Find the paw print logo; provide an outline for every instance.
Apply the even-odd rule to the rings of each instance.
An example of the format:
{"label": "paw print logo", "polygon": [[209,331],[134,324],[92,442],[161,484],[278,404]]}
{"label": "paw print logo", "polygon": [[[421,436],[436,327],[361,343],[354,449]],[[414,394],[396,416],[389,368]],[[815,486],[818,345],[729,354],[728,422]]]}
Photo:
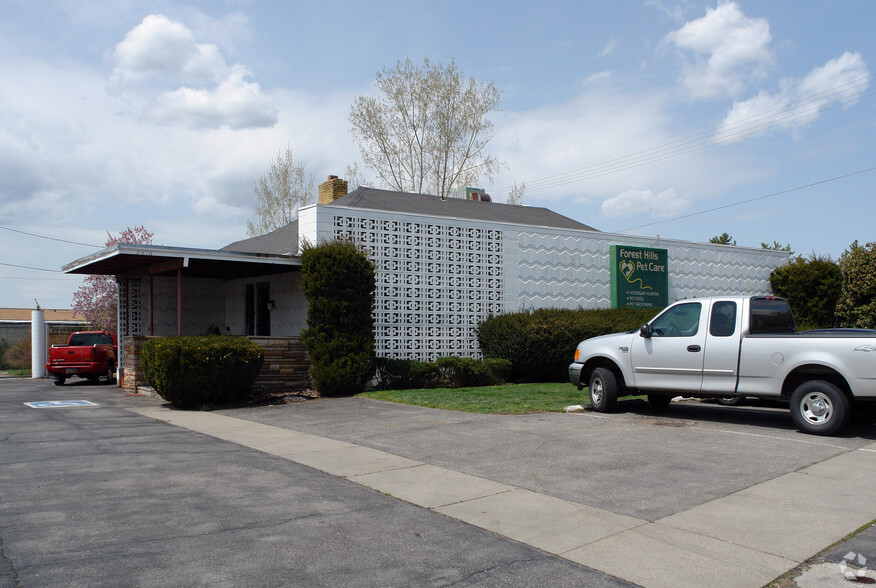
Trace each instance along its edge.
{"label": "paw print logo", "polygon": [[868,572],[867,563],[867,558],[860,554],[853,552],[849,552],[844,556],[842,561],[838,565],[844,579],[853,582],[865,584],[876,584],[876,577]]}

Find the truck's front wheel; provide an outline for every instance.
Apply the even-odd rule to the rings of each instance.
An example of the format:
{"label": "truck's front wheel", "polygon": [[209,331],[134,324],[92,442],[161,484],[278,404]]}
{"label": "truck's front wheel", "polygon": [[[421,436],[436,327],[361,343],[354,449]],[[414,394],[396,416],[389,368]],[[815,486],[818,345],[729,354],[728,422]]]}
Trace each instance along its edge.
{"label": "truck's front wheel", "polygon": [[790,404],[791,417],[795,424],[801,431],[812,434],[825,435],[830,435],[841,429],[849,420],[849,402],[845,395],[836,386],[826,381],[814,380],[802,383],[791,395]]}
{"label": "truck's front wheel", "polygon": [[596,368],[591,375],[589,383],[589,390],[590,402],[593,409],[598,412],[610,412],[616,407],[618,392],[617,382],[615,374],[606,368]]}

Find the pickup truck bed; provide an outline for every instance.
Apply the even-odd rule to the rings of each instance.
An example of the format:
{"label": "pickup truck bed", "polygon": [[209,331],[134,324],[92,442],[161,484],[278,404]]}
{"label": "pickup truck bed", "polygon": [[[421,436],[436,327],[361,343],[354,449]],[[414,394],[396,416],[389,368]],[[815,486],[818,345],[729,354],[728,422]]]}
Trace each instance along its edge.
{"label": "pickup truck bed", "polygon": [[83,331],[72,333],[66,345],[53,345],[49,351],[49,360],[46,365],[47,373],[52,376],[56,385],[63,385],[67,378],[74,376],[97,380],[103,377],[107,383],[112,383],[115,379],[115,375],[117,352],[117,345],[115,337],[112,333],[93,331]]}

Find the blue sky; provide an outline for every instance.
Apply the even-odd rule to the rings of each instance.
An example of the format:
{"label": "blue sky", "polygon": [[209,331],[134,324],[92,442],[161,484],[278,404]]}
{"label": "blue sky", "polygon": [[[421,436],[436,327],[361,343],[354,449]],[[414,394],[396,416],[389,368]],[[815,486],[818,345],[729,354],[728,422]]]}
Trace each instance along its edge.
{"label": "blue sky", "polygon": [[339,174],[361,158],[349,132],[348,114],[355,96],[372,93],[376,71],[399,60],[455,62],[464,74],[495,83],[502,91],[501,111],[491,116],[496,132],[488,152],[507,165],[500,174],[479,183],[500,202],[513,182],[526,182],[525,204],[546,207],[604,231],[702,242],[727,231],[740,246],[759,247],[762,242],[788,244],[798,253],[838,256],[854,241],[875,241],[876,113],[872,76],[876,55],[872,34],[876,5],[868,0],[829,2],[770,1],[466,2],[265,2],[254,0],[212,2],[61,0],[2,0],[0,10],[0,307],[69,308],[80,279],[58,273],[62,265],[96,251],[107,235],[142,224],[155,233],[155,244],[214,248],[242,238],[255,202],[252,187],[279,151],[289,145],[318,185],[328,174]]}

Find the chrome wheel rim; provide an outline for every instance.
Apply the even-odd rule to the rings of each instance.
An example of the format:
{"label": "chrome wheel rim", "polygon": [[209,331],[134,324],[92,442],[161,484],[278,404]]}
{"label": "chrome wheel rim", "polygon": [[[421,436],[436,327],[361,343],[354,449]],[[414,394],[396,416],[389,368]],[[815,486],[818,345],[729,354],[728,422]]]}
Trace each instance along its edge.
{"label": "chrome wheel rim", "polygon": [[821,392],[812,392],[804,396],[800,402],[800,413],[806,420],[812,424],[819,425],[827,423],[832,418],[834,410],[832,403],[829,397]]}
{"label": "chrome wheel rim", "polygon": [[591,400],[593,404],[598,404],[601,402],[603,394],[603,385],[600,378],[598,378],[593,381],[590,391],[591,396]]}

